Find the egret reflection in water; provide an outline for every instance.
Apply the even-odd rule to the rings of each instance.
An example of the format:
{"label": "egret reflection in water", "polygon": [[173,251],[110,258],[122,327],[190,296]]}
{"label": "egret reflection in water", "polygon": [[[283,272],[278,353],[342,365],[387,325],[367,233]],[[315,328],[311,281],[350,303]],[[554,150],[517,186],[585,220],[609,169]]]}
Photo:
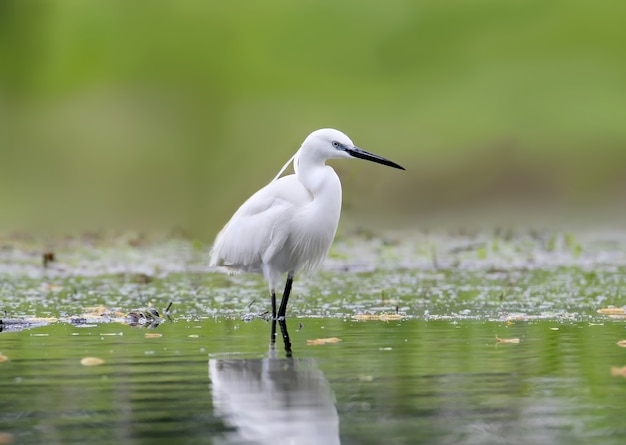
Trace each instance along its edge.
{"label": "egret reflection in water", "polygon": [[339,444],[339,420],[334,395],[327,380],[313,358],[276,357],[273,343],[267,357],[259,359],[244,359],[230,358],[209,360],[209,374],[211,385],[214,413],[232,430],[215,439],[214,443],[225,444],[323,444],[328,445]]}

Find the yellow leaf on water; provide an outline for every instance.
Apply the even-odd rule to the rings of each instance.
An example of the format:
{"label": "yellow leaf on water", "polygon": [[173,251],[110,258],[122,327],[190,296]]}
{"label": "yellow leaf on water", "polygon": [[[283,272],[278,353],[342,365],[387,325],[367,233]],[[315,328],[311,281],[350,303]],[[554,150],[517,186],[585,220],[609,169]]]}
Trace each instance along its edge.
{"label": "yellow leaf on water", "polygon": [[5,362],[9,360],[7,356],[6,355],[0,354],[0,363],[3,362]]}
{"label": "yellow leaf on water", "polygon": [[34,317],[30,318],[27,318],[27,321],[31,323],[55,323],[59,320],[58,319],[54,317]]}
{"label": "yellow leaf on water", "polygon": [[626,310],[623,308],[608,307],[606,308],[602,308],[597,310],[598,313],[604,315],[626,315]]}
{"label": "yellow leaf on water", "polygon": [[307,345],[319,345],[337,343],[341,341],[342,340],[336,337],[330,337],[332,338],[312,339],[307,340]]}
{"label": "yellow leaf on water", "polygon": [[520,339],[518,338],[499,338],[497,335],[496,337],[497,343],[510,343],[515,344],[520,343]]}
{"label": "yellow leaf on water", "polygon": [[1,432],[0,433],[0,445],[4,445],[11,444],[15,441],[13,441],[14,437],[11,433]]}
{"label": "yellow leaf on water", "polygon": [[618,341],[616,344],[621,347],[625,347],[626,349],[626,340],[621,340],[622,341]]}
{"label": "yellow leaf on water", "polygon": [[99,316],[108,315],[111,311],[111,310],[103,305],[98,305],[100,306],[86,307],[85,310],[85,315],[94,316]]}
{"label": "yellow leaf on water", "polygon": [[611,375],[614,376],[619,376],[626,377],[626,366],[622,367],[612,367],[611,370]]}
{"label": "yellow leaf on water", "polygon": [[512,315],[507,317],[507,322],[510,323],[516,321],[528,321],[531,317],[527,315],[523,314],[515,314],[517,315]]}
{"label": "yellow leaf on water", "polygon": [[81,360],[81,365],[86,366],[98,366],[104,364],[105,362],[104,360],[96,357],[86,357],[82,359]]}
{"label": "yellow leaf on water", "polygon": [[359,321],[366,321],[370,320],[381,321],[388,321],[399,320],[404,319],[402,315],[394,313],[388,314],[390,313],[382,313],[378,314],[355,314],[352,318]]}

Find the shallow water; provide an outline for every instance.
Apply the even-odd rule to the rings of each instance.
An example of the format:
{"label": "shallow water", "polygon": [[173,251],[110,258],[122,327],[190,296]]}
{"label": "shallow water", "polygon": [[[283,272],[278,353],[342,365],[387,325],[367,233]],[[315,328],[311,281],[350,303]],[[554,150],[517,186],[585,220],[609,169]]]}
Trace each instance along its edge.
{"label": "shallow water", "polygon": [[[288,358],[280,336],[271,350],[265,283],[254,275],[224,276],[205,272],[205,251],[184,243],[158,244],[139,248],[60,246],[56,263],[42,269],[36,251],[14,245],[0,251],[0,309],[4,310],[0,347],[0,443],[34,444],[109,443],[205,443],[226,444],[279,443],[406,444],[622,444],[626,439],[626,349],[617,343],[626,339],[626,320],[620,315],[626,272],[625,236],[579,235],[575,238],[519,237],[509,240],[473,237],[428,237],[437,254],[417,241],[340,240],[322,274],[297,281],[287,320],[293,352]],[[152,304],[164,318],[145,327],[133,326],[127,312],[145,313]],[[85,366],[80,360],[91,357],[103,360],[101,365]],[[173,300],[170,320],[162,311]]]}
{"label": "shallow water", "polygon": [[[626,409],[626,377],[612,375],[611,368],[626,366],[626,354],[615,342],[626,337],[623,321],[590,326],[587,322],[532,321],[512,323],[474,321],[426,321],[362,322],[325,319],[290,321],[293,358],[286,358],[280,342],[273,354],[268,350],[269,324],[260,320],[247,323],[220,319],[211,321],[166,323],[158,328],[161,337],[145,338],[146,330],[117,325],[80,328],[64,325],[53,325],[30,331],[2,335],[2,352],[9,360],[1,364],[0,431],[11,433],[17,443],[171,443],[172,439],[180,443],[492,443],[625,443],[626,427],[622,417]],[[342,339],[339,343],[310,346],[306,340],[330,337]],[[105,361],[101,366],[80,366],[83,357],[98,357]],[[498,343],[496,338],[519,338],[519,343]]]}

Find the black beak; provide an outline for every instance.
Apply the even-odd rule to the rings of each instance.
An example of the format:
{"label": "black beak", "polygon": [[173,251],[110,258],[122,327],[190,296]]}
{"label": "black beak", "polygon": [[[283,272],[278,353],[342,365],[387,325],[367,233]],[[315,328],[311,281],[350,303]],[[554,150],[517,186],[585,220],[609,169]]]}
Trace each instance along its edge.
{"label": "black beak", "polygon": [[370,161],[395,168],[405,170],[403,167],[387,159],[357,147],[346,147],[345,150],[347,153],[354,157]]}

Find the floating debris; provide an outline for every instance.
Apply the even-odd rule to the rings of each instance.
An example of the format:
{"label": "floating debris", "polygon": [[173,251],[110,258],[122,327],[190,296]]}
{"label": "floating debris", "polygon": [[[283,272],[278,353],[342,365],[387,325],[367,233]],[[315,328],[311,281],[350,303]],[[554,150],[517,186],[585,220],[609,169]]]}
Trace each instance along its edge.
{"label": "floating debris", "polygon": [[605,308],[602,308],[597,310],[598,313],[602,315],[615,316],[619,318],[626,316],[626,309],[624,308],[609,307]]}
{"label": "floating debris", "polygon": [[163,336],[163,334],[159,333],[145,333],[144,336],[146,338],[159,338]]}
{"label": "floating debris", "polygon": [[4,432],[0,432],[0,445],[5,445],[12,444],[13,442],[14,437],[13,434]]}
{"label": "floating debris", "polygon": [[0,354],[0,363],[8,361],[9,359],[6,355]]}
{"label": "floating debris", "polygon": [[626,340],[621,340],[616,343],[617,345],[617,346],[621,347],[625,347],[626,349]]}
{"label": "floating debris", "polygon": [[55,256],[54,252],[47,251],[49,252],[44,252],[42,255],[42,264],[44,268],[47,268],[49,264],[55,261]]}
{"label": "floating debris", "polygon": [[147,308],[145,313],[147,313],[149,317],[156,318],[160,318],[160,316],[159,312],[155,309],[151,307],[150,307],[148,308]]}
{"label": "floating debris", "polygon": [[520,338],[501,338],[496,335],[496,339],[497,343],[503,343],[516,344],[520,343]]}
{"label": "floating debris", "polygon": [[84,366],[98,366],[104,364],[105,362],[103,359],[95,357],[84,357],[86,358],[81,359],[80,363]]}
{"label": "floating debris", "polygon": [[[516,321],[528,321],[532,319],[534,317],[526,314],[515,314],[513,315],[508,315],[506,318],[506,322],[511,324]],[[536,315],[535,318],[537,318]]]}
{"label": "floating debris", "polygon": [[174,303],[170,301],[164,311],[164,313],[166,316],[166,317],[170,318],[170,310],[173,304]]}
{"label": "floating debris", "polygon": [[110,317],[119,318],[124,316],[124,314],[120,312],[106,307],[102,305],[90,307],[85,308],[84,317]]}
{"label": "floating debris", "polygon": [[336,337],[329,337],[331,338],[310,339],[307,340],[307,345],[320,345],[337,343],[342,341],[342,340]]}
{"label": "floating debris", "polygon": [[28,323],[39,324],[46,324],[55,323],[59,320],[58,319],[54,317],[32,317],[27,319]]}
{"label": "floating debris", "polygon": [[[158,311],[152,307],[148,307],[148,308],[140,310],[134,310],[130,312],[126,315],[126,320],[130,326],[139,326],[146,327],[155,328],[165,321],[165,319],[161,317]],[[171,303],[168,307],[168,310],[171,305]]]}
{"label": "floating debris", "polygon": [[611,375],[613,376],[617,376],[626,377],[626,366],[622,367],[612,367],[611,370]]}
{"label": "floating debris", "polygon": [[379,314],[357,314],[352,317],[354,320],[361,321],[367,321],[371,320],[380,321],[388,321],[401,320],[405,317],[403,315],[396,313],[381,313]]}
{"label": "floating debris", "polygon": [[30,328],[44,326],[50,323],[56,322],[58,320],[55,318],[47,318],[49,319],[41,318],[6,318],[4,319],[0,319],[0,332],[19,331]]}

